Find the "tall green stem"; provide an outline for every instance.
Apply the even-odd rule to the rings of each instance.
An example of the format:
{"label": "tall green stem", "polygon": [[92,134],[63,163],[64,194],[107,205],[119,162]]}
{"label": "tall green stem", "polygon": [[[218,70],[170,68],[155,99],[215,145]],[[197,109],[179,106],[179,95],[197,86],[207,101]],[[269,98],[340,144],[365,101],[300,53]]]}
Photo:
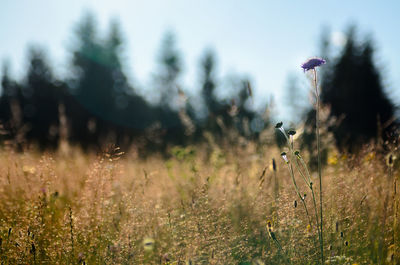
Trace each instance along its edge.
{"label": "tall green stem", "polygon": [[319,114],[320,104],[319,93],[317,83],[317,72],[314,68],[313,70],[314,74],[314,83],[316,94],[316,133],[317,141],[318,163],[318,173],[319,177],[320,193],[320,224],[321,238],[320,242],[321,252],[321,256],[322,264],[324,264],[323,243],[323,217],[322,186],[322,176],[321,155],[320,148],[319,121]]}

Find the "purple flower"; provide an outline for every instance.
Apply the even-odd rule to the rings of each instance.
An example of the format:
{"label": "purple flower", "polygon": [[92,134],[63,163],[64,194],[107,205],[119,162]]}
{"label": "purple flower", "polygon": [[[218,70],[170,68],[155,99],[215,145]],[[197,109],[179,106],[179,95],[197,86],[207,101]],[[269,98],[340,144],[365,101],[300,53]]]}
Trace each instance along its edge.
{"label": "purple flower", "polygon": [[302,67],[304,71],[312,70],[316,67],[317,67],[326,63],[325,59],[319,58],[314,57],[309,59],[304,63],[300,66]]}

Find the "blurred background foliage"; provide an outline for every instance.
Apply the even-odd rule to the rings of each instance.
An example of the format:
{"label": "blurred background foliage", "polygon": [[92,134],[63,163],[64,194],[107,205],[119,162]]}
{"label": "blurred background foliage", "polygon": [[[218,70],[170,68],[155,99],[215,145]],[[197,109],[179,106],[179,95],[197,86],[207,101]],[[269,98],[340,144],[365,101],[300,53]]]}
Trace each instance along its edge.
{"label": "blurred background foliage", "polygon": [[[20,151],[29,146],[36,146],[42,150],[58,148],[63,143],[81,146],[85,150],[102,148],[112,143],[128,150],[132,146],[144,151],[163,150],[172,145],[187,145],[205,141],[217,144],[222,142],[255,140],[265,143],[273,143],[277,140],[273,134],[267,132],[273,122],[274,102],[265,100],[263,110],[256,110],[254,105],[252,82],[246,75],[238,74],[230,76],[227,80],[221,80],[215,70],[218,64],[217,54],[211,49],[206,49],[199,63],[199,81],[200,93],[192,94],[181,84],[185,57],[177,47],[177,39],[173,32],[166,32],[157,56],[158,66],[151,85],[142,94],[128,79],[122,56],[125,41],[120,24],[116,21],[111,21],[106,34],[100,34],[94,14],[86,13],[75,27],[73,48],[71,49],[70,74],[62,79],[55,77],[45,47],[29,46],[29,62],[24,77],[18,81],[11,76],[7,62],[3,63],[1,80],[0,115],[3,142]],[[397,124],[396,108],[384,90],[380,70],[374,62],[375,45],[371,37],[359,38],[355,25],[347,29],[346,43],[338,53],[331,55],[328,29],[324,29],[321,38],[320,55],[327,59],[327,64],[320,68],[319,76],[324,106],[324,122],[326,126],[326,140],[330,134],[339,149],[354,152],[371,141],[381,144],[396,134]],[[285,105],[292,118],[290,127],[299,128],[303,147],[314,153],[314,121],[313,96],[309,103],[295,76],[288,78]]]}

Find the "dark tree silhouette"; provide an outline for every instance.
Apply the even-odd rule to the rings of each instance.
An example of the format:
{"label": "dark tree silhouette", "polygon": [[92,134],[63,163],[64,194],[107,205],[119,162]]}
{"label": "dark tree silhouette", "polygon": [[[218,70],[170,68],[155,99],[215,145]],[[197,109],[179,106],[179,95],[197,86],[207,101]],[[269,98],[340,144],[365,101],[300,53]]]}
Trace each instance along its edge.
{"label": "dark tree silhouette", "polygon": [[[341,121],[331,128],[334,134],[337,145],[341,148],[351,151],[355,151],[360,148],[363,144],[377,137],[381,132],[384,137],[390,129],[393,121],[394,113],[394,106],[385,93],[380,74],[373,61],[374,50],[372,40],[368,39],[359,43],[356,41],[354,28],[350,28],[347,37],[347,42],[342,52],[339,56],[332,64],[332,69],[325,74],[322,84],[322,100],[324,104],[328,104],[331,108],[331,116],[339,119]],[[378,131],[382,128],[382,132]]]}
{"label": "dark tree silhouette", "polygon": [[29,67],[25,85],[22,88],[24,100],[23,101],[23,112],[24,122],[29,126],[29,130],[27,134],[27,140],[37,141],[41,150],[47,146],[57,147],[58,141],[59,117],[58,108],[60,103],[62,103],[65,93],[64,87],[60,83],[56,81],[42,49],[33,46],[29,51]]}
{"label": "dark tree silhouette", "polygon": [[[100,42],[96,34],[95,21],[93,16],[88,14],[79,25],[76,33],[77,45],[77,50],[74,52],[73,63],[75,77],[74,84],[76,85],[75,92],[79,101],[92,113],[106,120],[112,120],[113,116],[113,112],[116,106],[117,91],[124,85],[124,76],[122,75],[117,55],[114,53],[121,43],[118,36],[118,32],[114,29],[112,38],[105,43]],[[120,87],[115,87],[116,82]]]}
{"label": "dark tree silhouette", "polygon": [[22,93],[21,85],[19,84],[10,76],[8,63],[4,63],[2,71],[2,79],[1,83],[2,87],[2,92],[0,100],[0,119],[3,130],[4,128],[4,139],[10,140],[16,150],[21,151],[23,150],[23,146],[25,143],[25,135],[28,127],[24,126],[23,115],[21,105],[23,104],[24,100]]}
{"label": "dark tree silhouette", "polygon": [[215,91],[217,84],[215,73],[215,69],[216,61],[214,52],[211,50],[207,50],[205,53],[201,62],[201,80],[202,86],[201,91],[206,109],[206,114],[211,115],[217,112],[220,107],[221,107],[215,95]]}
{"label": "dark tree silhouette", "polygon": [[217,89],[217,80],[215,72],[216,64],[216,60],[214,52],[211,50],[206,50],[200,62],[200,76],[202,101],[204,112],[203,114],[205,118],[203,122],[203,128],[212,132],[221,134],[222,132],[220,127],[217,123],[217,116],[222,117],[226,123],[227,113],[229,105],[225,104],[217,99],[215,93]]}
{"label": "dark tree silhouette", "polygon": [[108,36],[103,41],[97,35],[95,19],[91,14],[87,14],[78,25],[76,33],[77,48],[73,57],[73,70],[74,76],[70,83],[72,93],[85,111],[72,121],[72,127],[76,137],[88,143],[92,142],[97,145],[107,141],[121,144],[122,139],[127,145],[130,141],[130,137],[141,133],[157,119],[157,110],[152,108],[139,96],[135,94],[124,73],[120,59],[120,55],[123,44],[123,40],[119,24],[116,20],[111,23]]}
{"label": "dark tree silhouette", "polygon": [[250,99],[250,94],[252,90],[251,85],[252,87],[250,80],[246,78],[242,78],[239,85],[238,100],[237,104],[238,108],[238,112],[234,119],[236,128],[243,136],[249,137],[255,133],[250,130],[252,130],[250,125],[253,120],[258,116],[256,112],[248,107],[247,103],[249,103]]}
{"label": "dark tree silhouette", "polygon": [[[10,119],[12,115],[11,106],[11,101],[19,101],[22,97],[20,89],[18,85],[11,77],[9,71],[9,64],[4,61],[2,68],[2,78],[1,82],[2,88],[2,92],[0,102],[0,118],[3,123],[9,123]],[[10,123],[6,126],[10,128]]]}
{"label": "dark tree silhouette", "polygon": [[[23,80],[17,83],[10,77],[7,64],[3,67],[2,82],[2,93],[0,99],[0,134],[6,132],[7,136],[1,137],[11,139],[17,149],[22,150],[26,143],[35,143],[42,149],[49,147],[56,148],[59,143],[67,141],[78,144],[85,149],[92,147],[100,148],[111,143],[128,148],[133,141],[148,150],[164,150],[170,144],[183,144],[198,140],[205,129],[222,136],[222,127],[249,137],[250,122],[258,115],[248,107],[250,81],[238,77],[232,87],[235,92],[229,99],[220,100],[215,97],[217,86],[214,72],[215,64],[215,57],[211,50],[207,52],[202,61],[201,92],[204,102],[194,99],[188,99],[180,84],[180,80],[183,68],[181,54],[177,48],[174,35],[169,31],[164,37],[158,58],[159,66],[156,76],[156,87],[160,101],[156,104],[150,104],[138,95],[126,76],[121,58],[124,45],[124,40],[119,23],[113,20],[106,36],[100,36],[97,31],[97,24],[94,16],[88,13],[78,22],[74,36],[69,78],[63,81],[56,78],[46,58],[44,50],[36,47],[29,49],[29,67]],[[204,103],[210,117],[201,125],[194,104]],[[208,126],[209,122],[215,126]]]}

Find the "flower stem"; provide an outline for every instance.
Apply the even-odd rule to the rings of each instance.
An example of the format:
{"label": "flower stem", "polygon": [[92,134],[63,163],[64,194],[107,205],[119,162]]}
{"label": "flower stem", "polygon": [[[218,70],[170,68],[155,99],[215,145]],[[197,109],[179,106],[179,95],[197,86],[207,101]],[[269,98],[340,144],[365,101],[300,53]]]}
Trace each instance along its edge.
{"label": "flower stem", "polygon": [[[308,183],[300,168],[298,164],[297,157],[294,153],[293,145],[293,141],[290,141],[284,129],[279,129],[281,130],[283,134],[287,141],[288,149],[289,147],[290,159],[288,163],[287,161],[287,165],[297,194],[305,209],[309,224],[311,228],[313,226],[312,221],[311,215],[309,213],[305,199],[301,194],[297,185],[296,181],[292,164],[294,160],[297,161],[295,165],[300,174],[303,178],[307,186],[310,187],[309,180]],[[321,243],[321,234],[318,227],[318,217],[316,220],[319,239]],[[315,212],[317,215],[317,210],[315,206]],[[314,243],[316,244],[315,240],[314,238]]]}
{"label": "flower stem", "polygon": [[321,254],[321,258],[322,264],[324,264],[323,243],[323,217],[322,186],[322,173],[321,158],[320,143],[319,126],[320,128],[319,119],[319,114],[320,104],[319,93],[317,83],[317,72],[314,68],[313,70],[314,76],[314,83],[316,94],[316,133],[317,141],[318,163],[318,174],[319,178],[320,194],[320,224],[321,238],[320,242]]}
{"label": "flower stem", "polygon": [[[297,157],[296,158],[296,164],[299,172],[301,172],[300,167],[298,163],[298,161],[299,159],[301,163],[306,172],[309,181],[307,182],[306,183],[310,189],[312,194],[312,199],[314,207],[317,229],[319,240],[321,243],[321,237],[320,226],[318,218],[319,218],[318,213],[316,201],[315,194],[312,184],[311,180],[311,176],[309,172],[306,164],[301,156]],[[299,173],[301,174],[303,173]]]}

